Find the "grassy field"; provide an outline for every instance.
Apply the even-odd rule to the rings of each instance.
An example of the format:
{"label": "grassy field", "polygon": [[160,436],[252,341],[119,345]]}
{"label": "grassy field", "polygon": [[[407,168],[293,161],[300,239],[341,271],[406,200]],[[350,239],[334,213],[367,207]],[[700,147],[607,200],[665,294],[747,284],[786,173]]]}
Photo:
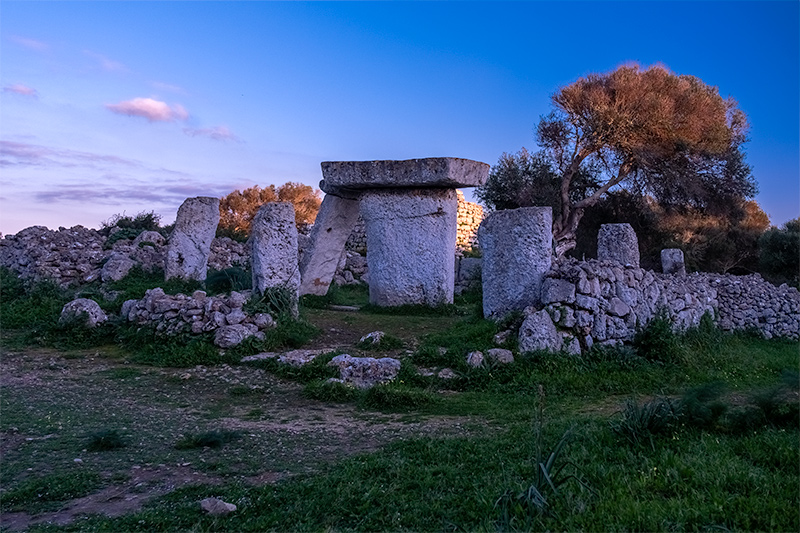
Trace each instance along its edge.
{"label": "grassy field", "polygon": [[[346,289],[303,302],[300,323],[284,322],[267,345],[249,344],[220,355],[203,341],[173,345],[114,326],[89,335],[53,325],[66,295],[52,287],[10,290],[7,281],[0,288],[3,300],[0,417],[0,507],[3,528],[37,531],[544,530],[662,531],[673,530],[800,531],[800,431],[798,415],[798,343],[722,333],[707,324],[678,337],[655,326],[640,333],[633,347],[595,350],[579,358],[565,354],[517,354],[513,364],[468,368],[466,353],[493,347],[493,335],[520,322],[512,316],[502,325],[480,319],[479,296],[469,295],[442,309],[403,308],[387,312],[368,307],[364,290]],[[331,374],[325,362],[337,353],[398,357],[404,362],[397,382],[364,392],[324,383]],[[329,354],[299,371],[268,363],[239,364],[240,357],[265,348],[286,350],[299,346],[329,350]],[[236,512],[216,518],[202,513],[198,501],[213,496],[238,506]],[[391,340],[377,350],[358,344],[361,336],[380,328]],[[365,306],[358,312],[329,310],[330,303]],[[457,376],[446,380],[434,375],[444,367]]]}

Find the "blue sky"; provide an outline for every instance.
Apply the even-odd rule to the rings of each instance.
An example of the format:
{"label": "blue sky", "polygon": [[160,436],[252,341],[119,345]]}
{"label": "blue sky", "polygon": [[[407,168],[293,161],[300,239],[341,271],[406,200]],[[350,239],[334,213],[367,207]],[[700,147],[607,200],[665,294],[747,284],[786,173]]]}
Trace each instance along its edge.
{"label": "blue sky", "polygon": [[113,214],[155,210],[171,223],[180,204],[188,196],[221,196],[239,188],[296,181],[317,186],[321,160],[400,159],[439,156],[463,157],[495,164],[502,153],[536,148],[533,132],[539,117],[551,110],[549,97],[560,87],[590,72],[607,72],[626,62],[662,63],[678,74],[692,74],[737,100],[752,122],[747,154],[760,188],[757,200],[777,225],[800,215],[800,4],[796,2],[314,2],[3,2],[0,6],[0,231],[11,234],[31,225],[96,227]]}

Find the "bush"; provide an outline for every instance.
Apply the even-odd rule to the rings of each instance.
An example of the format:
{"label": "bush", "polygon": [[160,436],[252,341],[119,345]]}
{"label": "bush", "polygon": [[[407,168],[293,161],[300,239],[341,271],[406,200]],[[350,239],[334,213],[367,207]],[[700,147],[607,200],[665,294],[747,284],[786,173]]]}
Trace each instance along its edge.
{"label": "bush", "polygon": [[122,435],[115,429],[104,429],[95,433],[90,436],[86,445],[87,451],[93,452],[106,451],[118,449],[125,447],[127,445]]}
{"label": "bush", "polygon": [[205,283],[206,289],[210,294],[228,293],[232,291],[240,291],[252,288],[252,278],[251,274],[240,267],[232,267],[219,271],[212,271],[207,275]]}
{"label": "bush", "polygon": [[393,383],[388,383],[374,386],[366,391],[362,398],[361,404],[366,407],[396,411],[410,411],[433,403],[437,401],[437,397],[427,391],[405,387],[401,385]]}
{"label": "bush", "polygon": [[338,382],[330,382],[326,380],[314,380],[306,384],[303,390],[303,395],[308,398],[325,402],[344,403],[355,401],[359,398],[361,391],[351,386]]}
{"label": "bush", "polygon": [[678,420],[678,409],[675,402],[667,398],[656,398],[640,405],[635,399],[628,399],[623,410],[621,420],[612,423],[611,427],[613,431],[635,445],[640,445],[647,441],[654,448],[653,437],[671,432],[675,427]]}
{"label": "bush", "polygon": [[175,448],[183,450],[187,449],[208,448],[221,448],[226,444],[241,437],[238,431],[222,430],[216,430],[198,434],[187,434],[174,445]]}
{"label": "bush", "polygon": [[661,309],[656,315],[644,328],[640,328],[634,336],[633,345],[638,355],[649,361],[655,361],[665,363],[674,362],[678,354],[679,344],[678,336],[674,333],[672,323],[665,309]]}

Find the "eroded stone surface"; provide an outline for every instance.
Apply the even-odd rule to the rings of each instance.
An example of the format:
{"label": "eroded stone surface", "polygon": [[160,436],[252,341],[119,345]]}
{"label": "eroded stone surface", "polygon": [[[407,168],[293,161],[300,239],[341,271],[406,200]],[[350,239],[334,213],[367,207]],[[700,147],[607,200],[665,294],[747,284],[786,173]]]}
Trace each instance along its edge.
{"label": "eroded stone surface", "polygon": [[308,294],[325,295],[336,272],[348,238],[356,224],[359,216],[359,201],[337,197],[329,194],[324,197],[310,235],[310,246],[304,252],[300,267],[301,280],[300,289],[300,295]]}
{"label": "eroded stone surface", "polygon": [[454,189],[388,189],[365,192],[361,200],[361,212],[367,227],[367,259],[369,275],[370,303],[381,306],[395,306],[407,304],[419,304],[432,306],[453,302],[457,198]]}
{"label": "eroded stone surface", "polygon": [[109,319],[98,303],[90,299],[82,298],[78,298],[66,304],[62,309],[59,322],[63,323],[79,319],[84,315],[84,326],[88,328],[93,328]]}
{"label": "eroded stone surface", "polygon": [[540,302],[542,281],[551,264],[552,258],[552,207],[530,207],[494,212],[484,220],[478,232],[480,247],[483,253],[482,276],[484,317],[500,318],[510,311],[523,309]]}
{"label": "eroded stone surface", "polygon": [[276,202],[263,205],[253,219],[250,236],[253,289],[262,295],[267,289],[285,289],[291,299],[290,306],[293,314],[297,314],[297,301],[299,297],[300,274],[298,265],[297,234],[293,204],[286,202]]}
{"label": "eroded stone surface", "polygon": [[401,364],[399,360],[391,358],[385,358],[377,359],[369,357],[354,357],[347,354],[342,354],[333,358],[327,365],[339,368],[341,380],[358,388],[369,388],[375,385],[392,381],[398,375]]}
{"label": "eroded stone surface", "polygon": [[391,188],[406,187],[413,188],[428,187],[452,188],[482,186],[488,177],[490,166],[484,163],[460,158],[437,157],[433,158],[402,160],[325,162],[321,163],[325,186],[355,189]]}
{"label": "eroded stone surface", "polygon": [[530,352],[539,350],[554,351],[559,351],[562,347],[563,340],[556,328],[549,314],[544,310],[540,310],[528,314],[521,327],[519,333],[519,348],[520,352]]}
{"label": "eroded stone surface", "polygon": [[211,244],[214,239],[219,220],[219,198],[198,197],[185,200],[178,211],[174,229],[169,238],[165,263],[165,279],[178,278],[192,280],[205,281]]}
{"label": "eroded stone surface", "polygon": [[639,267],[640,261],[640,256],[638,246],[638,239],[635,232],[630,224],[624,223],[617,224],[605,224],[601,225],[598,235],[598,260],[605,261],[615,261],[625,266]]}
{"label": "eroded stone surface", "polygon": [[663,249],[661,253],[662,272],[665,274],[686,274],[684,255],[683,251],[679,249]]}

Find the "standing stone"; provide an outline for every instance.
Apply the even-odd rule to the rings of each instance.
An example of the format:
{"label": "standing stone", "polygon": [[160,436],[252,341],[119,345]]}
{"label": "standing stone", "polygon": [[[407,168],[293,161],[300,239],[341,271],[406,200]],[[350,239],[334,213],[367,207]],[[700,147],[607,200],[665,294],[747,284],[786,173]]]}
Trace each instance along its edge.
{"label": "standing stone", "polygon": [[299,295],[300,275],[298,266],[297,233],[294,208],[292,204],[287,202],[275,202],[262,205],[252,222],[250,240],[253,289],[262,294],[269,289],[286,289],[291,314],[296,315]]}
{"label": "standing stone", "polygon": [[420,304],[432,306],[453,302],[456,229],[457,223],[457,197],[454,189],[378,189],[365,191],[361,201],[361,213],[366,226],[370,303],[381,306],[395,306],[407,304]]}
{"label": "standing stone", "polygon": [[483,255],[482,276],[484,317],[502,318],[506,313],[540,303],[541,290],[544,274],[550,269],[552,258],[552,207],[529,207],[495,212],[484,219],[477,233]]}
{"label": "standing stone", "polygon": [[679,249],[663,249],[661,253],[662,272],[665,274],[672,274],[685,275],[686,273],[684,257],[683,251]]}
{"label": "standing stone", "polygon": [[631,225],[626,223],[620,223],[618,224],[605,224],[601,225],[598,235],[598,250],[597,254],[598,260],[605,261],[615,261],[625,266],[639,267],[640,259],[637,236]]}
{"label": "standing stone", "polygon": [[357,200],[343,198],[328,194],[323,199],[310,236],[310,246],[305,251],[300,266],[301,281],[300,290],[300,295],[308,294],[325,295],[336,272],[337,266],[348,238],[356,224],[359,214],[359,204]]}
{"label": "standing stone", "polygon": [[165,279],[178,278],[190,280],[205,281],[207,273],[207,266],[211,243],[214,239],[219,221],[219,198],[198,197],[185,200],[178,211],[174,229],[169,238],[165,264]]}

